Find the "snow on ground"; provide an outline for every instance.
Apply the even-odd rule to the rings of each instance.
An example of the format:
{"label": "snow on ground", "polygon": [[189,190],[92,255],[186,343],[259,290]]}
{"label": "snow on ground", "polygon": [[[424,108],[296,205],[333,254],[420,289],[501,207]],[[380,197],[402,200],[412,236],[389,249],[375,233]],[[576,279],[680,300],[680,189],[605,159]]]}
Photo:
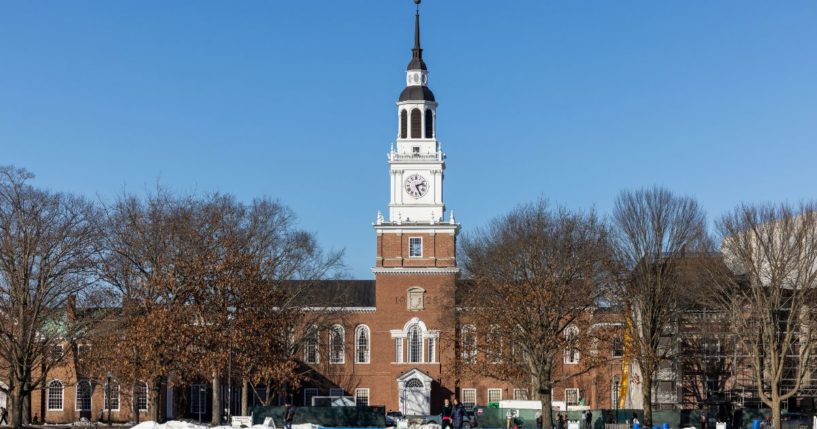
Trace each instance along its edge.
{"label": "snow on ground", "polygon": [[[130,428],[133,429],[234,429],[229,426],[217,426],[201,425],[189,422],[181,421],[169,421],[163,424],[159,424],[153,421],[146,421]],[[309,423],[304,424],[296,424],[292,425],[292,429],[318,429],[319,426]],[[270,427],[263,425],[254,425],[249,429],[270,429]]]}

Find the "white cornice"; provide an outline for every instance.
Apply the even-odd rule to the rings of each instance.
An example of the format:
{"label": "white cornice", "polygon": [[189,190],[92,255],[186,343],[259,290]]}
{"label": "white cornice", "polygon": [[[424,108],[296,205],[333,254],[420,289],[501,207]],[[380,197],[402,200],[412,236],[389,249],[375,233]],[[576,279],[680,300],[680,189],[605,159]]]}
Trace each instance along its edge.
{"label": "white cornice", "polygon": [[458,274],[460,270],[456,267],[432,267],[428,268],[424,267],[375,267],[370,270],[375,274],[413,274],[436,275]]}

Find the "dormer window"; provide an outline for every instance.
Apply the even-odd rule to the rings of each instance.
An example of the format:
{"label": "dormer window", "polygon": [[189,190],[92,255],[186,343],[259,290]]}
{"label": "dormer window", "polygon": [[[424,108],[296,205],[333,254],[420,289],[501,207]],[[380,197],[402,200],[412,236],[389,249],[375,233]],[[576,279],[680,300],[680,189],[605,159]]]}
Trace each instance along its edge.
{"label": "dormer window", "polygon": [[409,237],[409,257],[413,258],[417,258],[422,257],[422,237]]}

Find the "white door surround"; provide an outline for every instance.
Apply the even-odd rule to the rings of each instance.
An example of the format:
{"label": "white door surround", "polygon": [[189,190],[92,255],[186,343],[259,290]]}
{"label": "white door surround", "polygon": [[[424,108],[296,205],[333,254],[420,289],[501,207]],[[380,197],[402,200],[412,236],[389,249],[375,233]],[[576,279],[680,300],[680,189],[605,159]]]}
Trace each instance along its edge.
{"label": "white door surround", "polygon": [[425,416],[430,415],[431,383],[433,379],[423,372],[415,368],[402,375],[397,379],[400,411],[407,416]]}

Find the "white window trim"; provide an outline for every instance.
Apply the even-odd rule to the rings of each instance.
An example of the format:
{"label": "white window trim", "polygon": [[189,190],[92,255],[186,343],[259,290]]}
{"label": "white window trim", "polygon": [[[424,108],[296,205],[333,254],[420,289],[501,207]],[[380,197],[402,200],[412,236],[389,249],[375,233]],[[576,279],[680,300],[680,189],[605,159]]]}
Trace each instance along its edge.
{"label": "white window trim", "polygon": [[[355,355],[354,359],[356,364],[371,364],[371,331],[367,325],[363,324],[358,326],[355,330],[355,334],[354,338],[355,344]],[[358,361],[359,353],[359,336],[361,331],[365,331],[367,340],[367,348],[365,356],[365,361]]]}
{"label": "white window trim", "polygon": [[[46,400],[46,411],[64,411],[65,399],[65,384],[59,379],[52,379],[48,384],[46,395],[47,395]],[[60,403],[60,408],[51,408],[49,400],[50,396],[50,388],[51,390],[50,384],[55,381],[59,382],[61,386]]]}
{"label": "white window trim", "polygon": [[[340,324],[335,324],[330,328],[329,333],[329,363],[335,365],[340,365],[345,364],[345,329]],[[334,349],[335,345],[334,342],[333,335],[336,330],[340,333],[341,341],[341,352],[339,360],[334,359]]]}
{"label": "white window trim", "polygon": [[[403,337],[393,337],[394,343],[394,352],[396,360],[395,359],[394,363],[403,364],[405,361],[405,350],[404,344]],[[399,354],[398,351],[398,343],[399,345]]]}
{"label": "white window trim", "polygon": [[145,390],[145,408],[140,407],[138,403],[138,396],[137,392],[134,392],[133,398],[137,403],[137,411],[141,412],[144,411],[148,411],[149,403],[149,394],[150,390],[148,384],[145,382],[137,382],[143,386],[135,386],[138,388],[144,386]]}
{"label": "white window trim", "polygon": [[[439,346],[438,336],[429,335],[426,337],[425,346],[428,351],[427,363],[437,363],[436,359],[438,352],[437,350]],[[431,346],[433,343],[433,349]]]}
{"label": "white window trim", "polygon": [[[465,363],[470,364],[475,364],[477,361],[478,353],[477,330],[475,326],[471,324],[462,326],[461,333],[462,359]],[[465,349],[465,339],[466,331],[473,335],[473,350],[469,351]]]}
{"label": "white window trim", "polygon": [[[423,237],[409,237],[409,243],[408,241],[409,248],[408,250],[409,258],[422,258],[423,256]],[[419,244],[420,254],[418,255],[412,255],[412,240],[419,240]]]}
{"label": "white window trim", "polygon": [[[307,337],[304,342],[304,357],[303,361],[307,364],[320,364],[320,335],[318,331],[317,326],[313,325],[307,332]],[[309,355],[309,345],[311,341],[310,337],[314,338],[315,356],[315,361],[310,361],[308,357]]]}
{"label": "white window trim", "polygon": [[[303,398],[304,406],[308,407],[312,407],[312,403],[311,398],[318,396],[320,392],[318,388],[304,388],[303,394]],[[307,395],[310,391],[315,393],[311,396],[309,401],[307,403]]]}
{"label": "white window trim", "polygon": [[359,393],[361,393],[365,392],[366,403],[365,406],[369,406],[370,404],[370,389],[368,388],[356,388],[354,394],[355,405],[357,406],[361,406],[362,405],[358,405],[358,401]]}
{"label": "white window trim", "polygon": [[[500,388],[488,388],[487,391],[487,403],[495,402],[499,402],[502,401],[502,389]],[[491,393],[494,392],[498,392],[499,394],[499,399],[496,401],[491,401]]]}
{"label": "white window trim", "polygon": [[[578,349],[573,347],[567,343],[564,352],[564,356],[563,363],[569,365],[574,365],[579,364],[581,359],[581,355]],[[571,335],[580,335],[579,329],[575,325],[571,325],[564,329],[564,334],[566,341],[570,339]],[[575,350],[575,360],[570,360],[570,354],[571,350]],[[572,331],[576,334],[571,334]]]}
{"label": "white window trim", "polygon": [[[117,407],[115,408],[111,407],[110,410],[118,412],[120,410],[121,398],[121,385],[112,379],[112,383],[116,383],[117,387],[116,403]],[[103,404],[104,410],[108,410],[106,402],[108,389],[107,382],[102,386],[104,387],[103,394]]]}
{"label": "white window trim", "polygon": [[[75,386],[75,412],[90,411],[93,409],[93,384],[91,384],[90,380],[84,379],[79,380]],[[89,399],[89,409],[83,409],[79,407],[79,387],[82,382],[87,383],[90,389]]]}
{"label": "white window trim", "polygon": [[[579,405],[581,397],[580,396],[580,389],[578,388],[565,388],[564,391],[565,396],[564,397],[564,401],[566,406],[577,405]],[[576,402],[577,403],[573,404],[568,403],[568,392],[571,391],[575,391],[576,393]]]}
{"label": "white window trim", "polygon": [[[516,400],[527,400],[529,391],[527,390],[529,389],[514,388],[513,391],[513,399]],[[518,396],[524,396],[525,399],[518,399]],[[519,391],[523,393],[523,395],[518,395]]]}
{"label": "white window trim", "polygon": [[[406,345],[406,363],[417,364],[426,363],[425,358],[425,348],[426,344],[424,340],[425,337],[423,329],[419,324],[415,324],[407,330]],[[420,344],[419,345],[419,358],[416,362],[411,362],[411,339],[409,333],[412,329],[416,329]]]}
{"label": "white window trim", "polygon": [[477,393],[477,389],[475,388],[465,388],[461,389],[461,401],[460,401],[465,407],[466,402],[465,400],[466,392],[471,393],[473,393],[473,396],[474,400],[472,409],[476,407],[478,402]]}

